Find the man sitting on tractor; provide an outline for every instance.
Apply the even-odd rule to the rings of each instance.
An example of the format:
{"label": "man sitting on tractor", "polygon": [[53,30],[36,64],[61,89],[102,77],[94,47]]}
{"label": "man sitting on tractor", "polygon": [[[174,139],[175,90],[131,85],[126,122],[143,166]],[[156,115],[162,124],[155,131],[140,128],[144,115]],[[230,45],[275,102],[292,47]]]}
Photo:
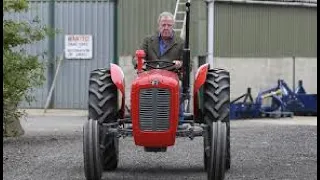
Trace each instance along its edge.
{"label": "man sitting on tractor", "polygon": [[[156,34],[144,38],[142,45],[141,44],[140,49],[145,51],[145,61],[159,60],[163,60],[175,63],[174,69],[179,69],[182,67],[183,59],[182,61],[183,56],[184,40],[176,34],[173,29],[175,21],[172,13],[168,12],[162,12],[158,18],[158,30]],[[184,128],[181,123],[184,118],[183,111],[184,107],[184,103],[180,100],[179,121],[179,128]],[[137,65],[136,61],[134,59],[133,63],[136,69]],[[180,85],[182,78],[179,72]],[[167,68],[165,69],[172,70],[172,68]],[[182,86],[180,92],[180,95],[182,92]],[[158,64],[161,66],[161,63]]]}

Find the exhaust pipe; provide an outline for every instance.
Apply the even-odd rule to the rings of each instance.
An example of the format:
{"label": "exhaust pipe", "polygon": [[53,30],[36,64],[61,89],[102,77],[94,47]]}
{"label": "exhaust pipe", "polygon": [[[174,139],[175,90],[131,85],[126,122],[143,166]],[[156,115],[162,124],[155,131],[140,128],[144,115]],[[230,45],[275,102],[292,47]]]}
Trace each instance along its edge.
{"label": "exhaust pipe", "polygon": [[186,4],[186,26],[185,30],[186,30],[185,36],[185,40],[183,52],[183,63],[184,67],[183,72],[183,79],[182,83],[183,87],[183,101],[188,100],[187,108],[187,112],[189,112],[189,108],[190,92],[190,56],[189,39],[189,35],[190,17],[190,8],[191,4],[189,0],[188,1]]}

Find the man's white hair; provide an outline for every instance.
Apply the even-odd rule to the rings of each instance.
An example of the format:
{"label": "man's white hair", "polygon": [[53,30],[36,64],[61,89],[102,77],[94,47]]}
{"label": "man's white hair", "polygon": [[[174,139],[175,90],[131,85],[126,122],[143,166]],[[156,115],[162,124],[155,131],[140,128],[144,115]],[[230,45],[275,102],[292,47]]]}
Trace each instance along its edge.
{"label": "man's white hair", "polygon": [[161,19],[163,18],[161,17],[168,17],[172,18],[173,21],[176,21],[174,19],[174,15],[172,13],[168,12],[163,12],[159,15],[158,20],[158,24],[159,24]]}

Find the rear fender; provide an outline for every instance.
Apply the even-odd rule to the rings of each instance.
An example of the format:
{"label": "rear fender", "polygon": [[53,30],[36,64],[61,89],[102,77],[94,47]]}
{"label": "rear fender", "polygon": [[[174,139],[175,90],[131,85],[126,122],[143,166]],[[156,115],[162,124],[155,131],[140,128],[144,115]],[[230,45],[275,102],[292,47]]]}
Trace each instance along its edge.
{"label": "rear fender", "polygon": [[199,90],[204,83],[205,83],[208,70],[209,66],[209,64],[207,63],[205,64],[204,64],[199,67],[195,76],[194,87],[193,92],[194,96],[193,101],[194,105],[193,112],[194,110],[194,115],[195,119],[197,119],[199,115]]}
{"label": "rear fender", "polygon": [[[118,65],[111,63],[110,65],[111,69],[110,67],[111,74],[111,78],[113,82],[116,86],[117,88],[121,93],[122,100],[121,104],[120,113],[120,118],[124,118],[125,106],[125,83],[124,74],[122,70]],[[119,93],[118,96],[119,98]]]}

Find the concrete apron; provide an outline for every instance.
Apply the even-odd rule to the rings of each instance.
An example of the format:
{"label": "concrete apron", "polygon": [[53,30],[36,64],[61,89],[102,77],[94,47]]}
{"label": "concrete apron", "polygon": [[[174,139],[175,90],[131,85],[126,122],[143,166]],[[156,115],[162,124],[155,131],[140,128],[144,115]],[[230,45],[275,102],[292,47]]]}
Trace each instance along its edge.
{"label": "concrete apron", "polygon": [[21,109],[21,110],[26,112],[27,114],[27,116],[88,116],[88,112],[87,110],[83,110],[67,109],[47,109],[45,113],[44,110],[45,109]]}
{"label": "concrete apron", "polygon": [[[317,117],[310,117],[296,116],[292,118],[271,119],[258,119],[238,120],[232,120],[231,123],[234,122],[244,121],[248,122],[257,123],[267,123],[271,124],[288,125],[308,125],[317,126]],[[27,114],[27,116],[73,116],[84,117],[88,115],[88,111],[86,110],[63,109],[48,109],[44,114],[44,109],[21,109],[24,110]]]}
{"label": "concrete apron", "polygon": [[261,119],[243,120],[247,122],[257,123],[261,124],[262,123],[272,124],[285,125],[306,125],[317,126],[317,117],[308,117],[300,116],[296,116],[292,118],[288,118],[272,119]]}

